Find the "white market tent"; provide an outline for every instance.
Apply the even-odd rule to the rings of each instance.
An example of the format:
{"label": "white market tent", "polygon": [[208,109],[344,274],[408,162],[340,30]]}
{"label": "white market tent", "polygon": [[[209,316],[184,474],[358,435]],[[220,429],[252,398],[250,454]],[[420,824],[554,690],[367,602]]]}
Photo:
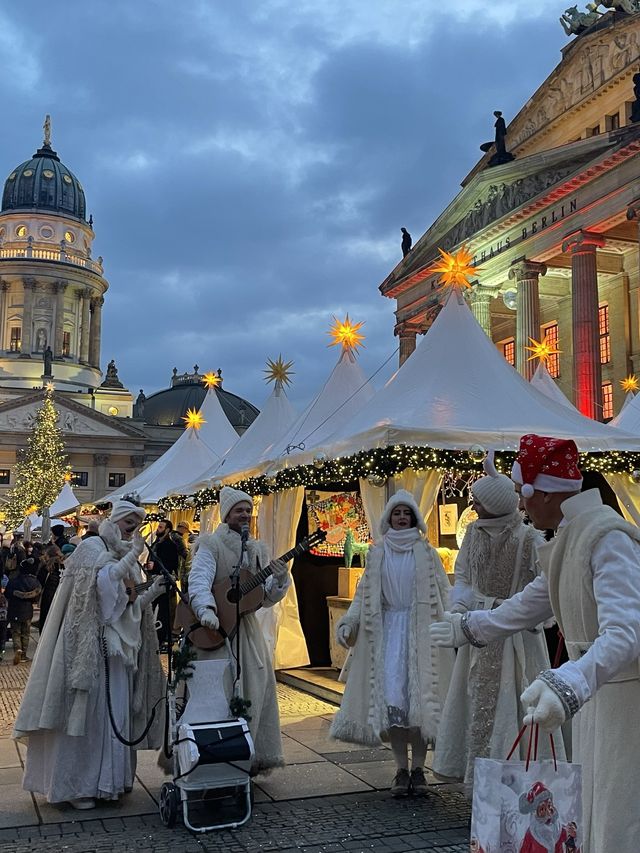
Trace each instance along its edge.
{"label": "white market tent", "polygon": [[438,449],[467,450],[479,445],[488,450],[518,450],[520,436],[529,432],[574,439],[582,452],[619,450],[638,451],[638,439],[630,434],[590,419],[545,395],[520,376],[499,352],[477,322],[461,295],[453,292],[428,332],[410,357],[385,386],[363,407],[355,407],[355,413],[324,440],[316,441],[314,436],[290,464],[309,464],[320,447],[332,458],[349,456],[360,451],[397,444],[434,447]]}
{"label": "white market tent", "polygon": [[640,435],[640,395],[636,395],[632,392],[628,392],[625,397],[621,410],[608,424],[636,435]]}
{"label": "white market tent", "polygon": [[271,394],[258,416],[224,457],[202,472],[198,472],[198,479],[177,487],[171,491],[178,494],[191,494],[210,485],[213,478],[235,480],[240,479],[242,472],[254,468],[268,447],[290,428],[295,418],[295,411],[291,405],[281,381],[277,380]]}
{"label": "white market tent", "polygon": [[545,364],[541,361],[530,380],[530,384],[536,388],[551,399],[572,410],[577,411],[575,407],[559,387],[550,374]]}
{"label": "white market tent", "polygon": [[77,498],[68,482],[63,485],[63,487],[58,496],[49,509],[49,514],[52,519],[70,513],[79,507],[81,502]]}
{"label": "white market tent", "polygon": [[109,502],[120,498],[125,494],[136,493],[142,504],[151,505],[167,495],[179,484],[197,477],[200,473],[219,463],[224,455],[238,439],[238,435],[232,427],[221,406],[215,388],[209,388],[199,412],[203,419],[200,429],[189,427],[178,439],[164,454],[116,492],[111,493],[100,499],[98,503]]}
{"label": "white market tent", "polygon": [[345,347],[331,373],[320,390],[287,432],[267,448],[259,460],[259,468],[263,473],[272,466],[281,467],[285,464],[293,466],[299,463],[299,457],[305,455],[305,451],[309,446],[320,447],[339,429],[341,424],[369,403],[375,395],[375,390],[364,374],[353,351],[349,348]]}

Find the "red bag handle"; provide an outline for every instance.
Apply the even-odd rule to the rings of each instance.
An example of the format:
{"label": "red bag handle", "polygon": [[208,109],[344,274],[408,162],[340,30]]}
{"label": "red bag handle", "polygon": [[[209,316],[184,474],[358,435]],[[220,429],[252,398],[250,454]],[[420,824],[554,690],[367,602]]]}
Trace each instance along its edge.
{"label": "red bag handle", "polygon": [[[539,731],[539,725],[533,723],[529,726],[523,725],[518,734],[511,748],[506,760],[510,760],[528,727],[530,729],[529,736],[525,769],[528,773],[530,762],[537,760]],[[557,760],[554,741],[552,732],[549,735],[552,755],[554,764],[554,769],[557,773]],[[533,743],[533,756],[531,755],[532,747]]]}

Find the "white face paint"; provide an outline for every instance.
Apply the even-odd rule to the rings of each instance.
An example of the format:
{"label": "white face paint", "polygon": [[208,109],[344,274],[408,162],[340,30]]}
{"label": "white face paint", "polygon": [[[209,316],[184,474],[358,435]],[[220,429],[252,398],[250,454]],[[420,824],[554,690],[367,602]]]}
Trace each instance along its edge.
{"label": "white face paint", "polygon": [[116,526],[120,529],[121,533],[123,539],[130,539],[134,532],[142,523],[140,517],[135,513],[131,513],[115,522]]}

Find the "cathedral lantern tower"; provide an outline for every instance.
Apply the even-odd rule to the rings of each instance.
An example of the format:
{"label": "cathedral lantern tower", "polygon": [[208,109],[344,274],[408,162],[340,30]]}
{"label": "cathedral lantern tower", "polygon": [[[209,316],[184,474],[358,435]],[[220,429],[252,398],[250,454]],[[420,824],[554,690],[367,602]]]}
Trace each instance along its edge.
{"label": "cathedral lantern tower", "polygon": [[44,124],[43,144],[32,157],[15,168],[5,180],[0,215],[0,402],[41,385],[44,377],[52,376],[58,391],[83,392],[90,395],[100,386],[102,376],[100,368],[102,309],[108,284],[103,275],[102,258],[92,259],[93,228],[91,216],[87,219],[84,189],[76,177],[61,161],[51,144],[51,123],[48,115]]}

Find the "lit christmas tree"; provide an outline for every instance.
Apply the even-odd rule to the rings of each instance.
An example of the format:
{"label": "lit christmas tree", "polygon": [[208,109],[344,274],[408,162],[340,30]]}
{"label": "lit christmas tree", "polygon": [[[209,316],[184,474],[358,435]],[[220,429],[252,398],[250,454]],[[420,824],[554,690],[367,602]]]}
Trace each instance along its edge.
{"label": "lit christmas tree", "polygon": [[48,385],[42,407],[37,411],[33,428],[28,440],[27,450],[15,465],[15,485],[8,495],[4,511],[9,529],[18,526],[30,512],[50,506],[58,496],[66,480],[70,479],[70,470],[65,452],[63,437],[57,423],[59,416],[53,401],[53,388]]}

